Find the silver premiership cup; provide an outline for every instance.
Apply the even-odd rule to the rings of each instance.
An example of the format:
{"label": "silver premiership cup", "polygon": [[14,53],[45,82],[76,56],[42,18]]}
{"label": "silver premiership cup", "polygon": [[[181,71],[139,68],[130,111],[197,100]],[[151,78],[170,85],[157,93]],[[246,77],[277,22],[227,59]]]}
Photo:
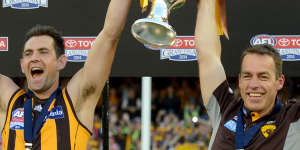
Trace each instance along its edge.
{"label": "silver premiership cup", "polygon": [[131,28],[131,32],[136,39],[140,42],[147,45],[158,47],[166,47],[171,46],[174,42],[176,38],[176,32],[168,23],[168,17],[172,9],[175,8],[181,7],[185,2],[185,0],[152,0],[152,7],[149,15],[145,18],[136,20],[133,24]]}

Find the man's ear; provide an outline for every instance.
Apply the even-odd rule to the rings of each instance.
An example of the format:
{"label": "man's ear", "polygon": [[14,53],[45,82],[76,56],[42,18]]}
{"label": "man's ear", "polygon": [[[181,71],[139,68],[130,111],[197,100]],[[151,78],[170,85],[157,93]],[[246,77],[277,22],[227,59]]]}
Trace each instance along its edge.
{"label": "man's ear", "polygon": [[278,91],[282,89],[284,85],[285,80],[285,76],[283,75],[282,75],[278,78],[278,82],[277,89]]}
{"label": "man's ear", "polygon": [[67,63],[67,57],[64,55],[62,55],[58,58],[57,63],[57,69],[60,70],[64,69]]}
{"label": "man's ear", "polygon": [[22,57],[20,60],[20,62],[21,70],[24,75],[24,70],[23,67],[24,69],[23,59]]}
{"label": "man's ear", "polygon": [[238,87],[240,87],[240,83],[242,82],[240,82],[241,78],[241,73],[239,73],[238,76]]}

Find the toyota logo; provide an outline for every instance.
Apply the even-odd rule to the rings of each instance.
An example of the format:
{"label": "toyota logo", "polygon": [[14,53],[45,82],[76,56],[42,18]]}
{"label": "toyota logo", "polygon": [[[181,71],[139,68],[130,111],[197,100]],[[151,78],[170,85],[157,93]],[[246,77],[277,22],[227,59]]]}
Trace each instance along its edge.
{"label": "toyota logo", "polygon": [[171,46],[179,47],[183,45],[183,41],[180,39],[175,39],[175,41],[173,45]]}
{"label": "toyota logo", "polygon": [[290,40],[286,38],[281,38],[283,39],[279,39],[278,42],[280,46],[288,46],[290,44]]}
{"label": "toyota logo", "polygon": [[76,40],[67,40],[65,43],[67,47],[72,48],[76,47],[77,45],[77,44]]}

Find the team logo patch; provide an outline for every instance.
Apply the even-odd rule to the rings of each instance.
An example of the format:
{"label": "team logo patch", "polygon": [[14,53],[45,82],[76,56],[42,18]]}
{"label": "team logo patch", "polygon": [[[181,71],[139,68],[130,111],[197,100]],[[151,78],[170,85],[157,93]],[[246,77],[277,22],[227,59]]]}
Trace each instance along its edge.
{"label": "team logo patch", "polygon": [[224,125],[226,128],[233,132],[236,132],[237,122],[233,120],[228,120],[230,121],[227,121]]}
{"label": "team logo patch", "polygon": [[60,119],[64,118],[64,113],[62,107],[63,106],[58,106],[53,108],[52,109],[50,113],[49,111],[48,118],[51,119]]}
{"label": "team logo patch", "polygon": [[8,7],[10,7],[16,9],[33,9],[41,7],[48,7],[48,0],[3,0],[3,8]]}
{"label": "team logo patch", "polygon": [[10,129],[15,130],[21,129],[22,131],[24,128],[24,108],[18,108],[12,112],[12,115],[10,123]]}
{"label": "team logo patch", "polygon": [[261,127],[261,131],[264,137],[267,138],[275,131],[276,127],[275,125],[272,125],[268,124],[270,125],[265,125]]}

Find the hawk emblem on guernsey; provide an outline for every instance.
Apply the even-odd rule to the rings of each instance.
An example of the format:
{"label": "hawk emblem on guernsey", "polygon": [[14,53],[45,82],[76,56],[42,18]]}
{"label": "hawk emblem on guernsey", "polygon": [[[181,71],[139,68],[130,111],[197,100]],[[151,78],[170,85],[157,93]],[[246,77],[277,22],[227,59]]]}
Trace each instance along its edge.
{"label": "hawk emblem on guernsey", "polygon": [[261,127],[261,131],[264,137],[267,138],[271,135],[272,135],[272,133],[276,130],[276,126],[274,125],[267,124],[269,125],[265,125]]}

